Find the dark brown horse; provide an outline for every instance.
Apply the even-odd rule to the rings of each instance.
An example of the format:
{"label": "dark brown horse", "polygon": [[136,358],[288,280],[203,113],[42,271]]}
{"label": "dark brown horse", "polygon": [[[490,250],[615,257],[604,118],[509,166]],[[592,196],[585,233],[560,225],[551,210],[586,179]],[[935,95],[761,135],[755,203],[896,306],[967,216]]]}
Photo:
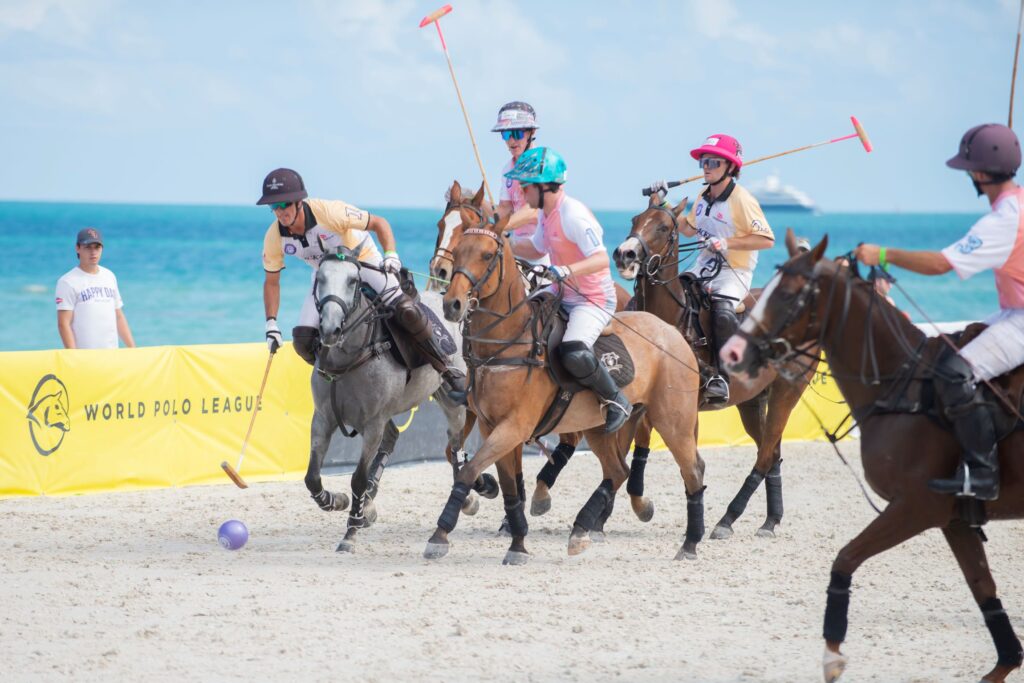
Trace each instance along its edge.
{"label": "dark brown horse", "polygon": [[[696,339],[690,313],[700,310],[702,329],[711,331],[710,312],[701,308],[680,281],[679,223],[688,204],[685,199],[677,206],[663,205],[655,195],[647,209],[633,218],[630,235],[614,252],[616,267],[625,278],[636,280],[634,308],[651,313],[682,330],[702,363],[710,364],[710,342]],[[800,377],[800,381],[790,383],[771,368],[761,373],[755,381],[745,385],[735,383],[731,386],[729,406],[736,405],[745,430],[757,446],[757,457],[753,468],[711,534],[711,539],[724,539],[732,535],[732,525],[743,512],[751,496],[764,480],[768,515],[756,535],[772,537],[783,516],[781,465],[781,437],[789,418],[817,367],[817,362],[785,367],[789,376]],[[651,428],[644,420],[638,429],[628,488],[629,493],[643,494],[643,472],[649,451]],[[700,410],[708,409],[701,396]]]}
{"label": "dark brown horse", "polygon": [[[508,453],[529,439],[560,389],[543,366],[551,353],[536,332],[542,321],[529,301],[508,240],[501,233],[507,221],[488,225],[481,210],[482,192],[460,209],[463,235],[454,253],[454,273],[444,298],[445,317],[453,321],[463,321],[469,345],[466,355],[471,371],[470,407],[476,413],[485,443],[462,468],[424,555],[435,559],[448,553],[448,534],[454,529],[462,503],[479,473],[495,463],[514,539],[504,561],[522,564],[528,557],[524,543],[527,530],[526,516],[510,475],[512,467]],[[688,520],[685,540],[676,557],[692,559],[703,533],[703,463],[696,452],[695,433],[698,378],[694,356],[679,331],[645,312],[620,313],[609,328],[623,340],[636,368],[634,380],[622,389],[636,408],[628,424],[614,434],[605,433],[601,405],[590,390],[576,394],[553,430],[561,433],[582,431],[602,466],[603,480],[578,515],[569,538],[568,553],[577,554],[589,547],[591,531],[601,527],[613,508],[615,493],[629,475],[624,459],[641,413],[645,413],[663,436],[680,469],[686,489]],[[650,504],[641,496],[632,496],[630,503],[640,515]]]}
{"label": "dark brown horse", "polygon": [[[809,252],[790,259],[768,286],[751,315],[721,352],[733,377],[743,377],[772,365],[800,358],[804,349],[818,344],[825,352],[834,379],[860,425],[862,462],[866,479],[873,490],[889,502],[884,511],[840,551],[833,564],[825,615],[825,679],[837,681],[848,661],[838,648],[845,638],[852,575],[863,562],[931,528],[941,528],[989,628],[998,656],[997,664],[982,680],[999,683],[1022,662],[1021,645],[997,596],[979,531],[963,521],[967,511],[978,509],[951,496],[934,493],[927,488],[928,480],[948,476],[958,464],[961,449],[949,428],[943,425],[937,407],[928,406],[936,355],[943,350],[941,340],[929,340],[851,268],[823,259],[827,238]],[[1015,417],[1006,417],[999,448],[1002,475],[1000,499],[984,504],[988,519],[1021,519],[1024,515],[1024,432]],[[1012,405],[1019,405],[1024,372],[1018,371],[1000,380]]]}

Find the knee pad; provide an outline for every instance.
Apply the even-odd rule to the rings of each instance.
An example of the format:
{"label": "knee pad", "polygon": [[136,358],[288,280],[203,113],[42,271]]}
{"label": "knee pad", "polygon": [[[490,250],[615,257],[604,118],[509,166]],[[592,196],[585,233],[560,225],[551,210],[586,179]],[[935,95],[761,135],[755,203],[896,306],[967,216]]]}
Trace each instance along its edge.
{"label": "knee pad", "polygon": [[592,350],[583,341],[568,341],[561,344],[558,348],[559,356],[565,368],[575,377],[586,377],[592,374],[598,367],[598,362]]}
{"label": "knee pad", "polygon": [[319,340],[319,332],[317,328],[305,326],[296,326],[292,331],[293,347],[296,353],[304,360],[312,366],[315,362],[317,353],[320,347]]}
{"label": "knee pad", "polygon": [[973,382],[973,371],[967,361],[958,354],[950,352],[944,355],[939,361],[936,368],[935,377],[936,387],[949,417],[950,409],[955,409],[973,402],[976,392]]}
{"label": "knee pad", "polygon": [[406,296],[400,296],[392,304],[398,324],[404,329],[414,335],[421,333],[429,326],[423,313],[419,309],[414,300]]}

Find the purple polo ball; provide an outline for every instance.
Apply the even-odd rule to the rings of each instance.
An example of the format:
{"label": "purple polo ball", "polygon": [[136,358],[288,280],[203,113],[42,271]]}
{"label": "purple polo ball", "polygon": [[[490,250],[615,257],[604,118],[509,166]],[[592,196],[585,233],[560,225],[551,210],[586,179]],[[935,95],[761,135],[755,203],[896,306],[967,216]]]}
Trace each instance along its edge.
{"label": "purple polo ball", "polygon": [[242,521],[232,519],[225,522],[221,525],[218,531],[218,539],[221,546],[226,549],[231,550],[236,550],[242,548],[247,542],[249,535],[248,529]]}

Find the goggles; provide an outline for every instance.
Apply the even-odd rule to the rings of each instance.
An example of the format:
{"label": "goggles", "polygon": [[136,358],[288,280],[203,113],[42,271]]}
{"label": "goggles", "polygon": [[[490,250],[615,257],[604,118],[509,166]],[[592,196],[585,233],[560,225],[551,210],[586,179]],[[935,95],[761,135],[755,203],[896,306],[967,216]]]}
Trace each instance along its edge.
{"label": "goggles", "polygon": [[287,209],[295,203],[293,202],[277,202],[269,204],[270,208],[274,211]]}
{"label": "goggles", "polygon": [[525,136],[527,131],[522,129],[518,129],[514,130],[505,130],[501,131],[501,135],[503,140],[507,142],[511,139],[516,140],[522,140]]}
{"label": "goggles", "polygon": [[706,157],[699,160],[699,165],[701,169],[715,170],[727,162],[723,159],[710,157]]}

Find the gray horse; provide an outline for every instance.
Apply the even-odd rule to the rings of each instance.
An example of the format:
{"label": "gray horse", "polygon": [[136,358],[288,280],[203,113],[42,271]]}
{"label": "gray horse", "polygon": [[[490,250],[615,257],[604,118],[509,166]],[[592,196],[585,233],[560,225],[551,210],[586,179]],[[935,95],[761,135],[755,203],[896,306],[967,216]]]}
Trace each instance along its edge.
{"label": "gray horse", "polygon": [[[362,452],[351,481],[352,501],[347,531],[337,550],[353,553],[357,531],[374,523],[376,516],[374,501],[381,475],[400,434],[391,417],[407,412],[433,396],[446,415],[448,443],[456,454],[462,448],[462,430],[466,415],[465,408],[452,403],[441,388],[440,375],[429,364],[408,372],[389,352],[382,320],[388,309],[362,287],[360,269],[371,266],[359,262],[351,251],[343,248],[325,255],[318,268],[314,294],[320,317],[319,329],[322,346],[311,381],[314,409],[311,430],[311,452],[305,483],[313,498],[323,510],[344,510],[350,504],[345,493],[334,494],[323,488],[320,473],[331,438],[340,427],[347,436],[354,436],[353,430],[363,437]],[[441,310],[440,296],[433,292],[423,292],[421,300],[437,313]],[[474,496],[462,510],[475,515],[480,502]],[[446,323],[457,344],[461,345],[461,336],[456,326]],[[454,361],[465,368],[460,354]]]}

